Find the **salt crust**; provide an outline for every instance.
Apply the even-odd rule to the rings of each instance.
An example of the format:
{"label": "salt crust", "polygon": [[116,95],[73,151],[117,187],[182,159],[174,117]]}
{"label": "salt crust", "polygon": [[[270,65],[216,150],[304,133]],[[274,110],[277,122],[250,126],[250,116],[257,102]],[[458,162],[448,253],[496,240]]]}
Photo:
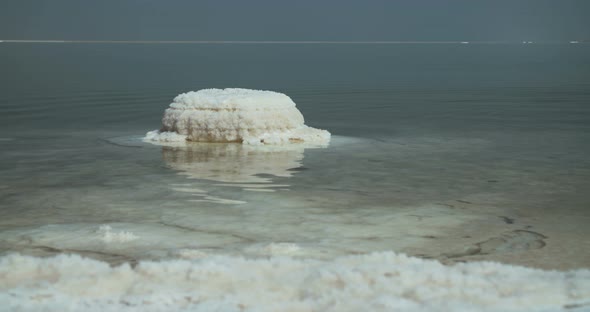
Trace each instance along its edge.
{"label": "salt crust", "polygon": [[127,265],[111,267],[106,263],[73,255],[61,255],[51,258],[38,258],[13,254],[0,258],[0,310],[6,311],[429,311],[581,311],[590,305],[590,271],[585,269],[566,272],[546,271],[487,262],[477,262],[445,266],[435,261],[409,257],[391,252],[342,257],[329,261],[275,257],[264,259],[247,259],[239,257],[213,256],[200,259],[201,255],[191,251],[183,256],[197,260],[170,260],[159,262],[140,262],[134,269]]}
{"label": "salt crust", "polygon": [[98,230],[99,235],[101,240],[106,243],[124,243],[129,242],[135,240],[139,238],[138,236],[131,232],[125,231],[113,232],[111,226],[107,225],[101,225]]}
{"label": "salt crust", "polygon": [[292,100],[284,94],[278,92],[233,88],[224,89],[206,89],[179,94],[165,111],[162,121],[162,128],[158,131],[151,131],[146,134],[144,141],[162,144],[173,144],[184,141],[226,143],[231,142],[239,142],[250,145],[298,143],[303,142],[317,144],[328,144],[331,133],[304,125],[304,118]]}

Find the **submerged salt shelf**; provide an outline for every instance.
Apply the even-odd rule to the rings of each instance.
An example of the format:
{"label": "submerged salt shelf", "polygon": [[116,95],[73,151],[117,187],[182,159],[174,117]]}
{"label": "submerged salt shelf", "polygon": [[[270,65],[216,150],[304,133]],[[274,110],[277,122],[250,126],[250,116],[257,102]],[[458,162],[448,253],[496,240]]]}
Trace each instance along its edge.
{"label": "submerged salt shelf", "polygon": [[73,255],[61,255],[51,258],[11,255],[0,258],[0,300],[3,304],[0,309],[26,311],[160,311],[164,310],[189,311],[358,311],[362,310],[379,311],[562,311],[582,311],[590,306],[590,270],[580,270],[567,272],[545,271],[487,262],[478,262],[445,266],[435,261],[418,259],[391,252],[383,252],[366,255],[341,257],[330,261],[293,259],[288,257],[261,259],[222,256],[204,257],[198,260],[171,260],[159,262],[141,262],[133,268],[126,264],[112,268],[106,263]]}
{"label": "submerged salt shelf", "polygon": [[305,125],[303,116],[291,99],[284,94],[278,92],[233,88],[225,89],[205,89],[178,95],[166,110],[162,122],[162,128],[158,131],[151,131],[146,134],[145,141],[163,144],[188,141],[197,142],[212,142],[219,143],[236,142],[251,145],[297,143],[302,142],[320,144],[326,144],[330,138],[330,132],[313,128]]}

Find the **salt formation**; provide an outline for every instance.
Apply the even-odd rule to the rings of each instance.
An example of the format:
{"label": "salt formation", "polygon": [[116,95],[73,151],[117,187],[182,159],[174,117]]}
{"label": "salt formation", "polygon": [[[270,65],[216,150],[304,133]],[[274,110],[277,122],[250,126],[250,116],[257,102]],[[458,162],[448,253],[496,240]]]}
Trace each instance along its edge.
{"label": "salt formation", "polygon": [[330,261],[297,259],[283,256],[258,259],[247,259],[240,257],[214,256],[201,258],[201,254],[190,253],[196,260],[174,260],[155,262],[141,262],[135,267],[125,265],[110,267],[107,263],[71,255],[61,255],[51,258],[11,255],[0,258],[0,310],[7,311],[334,311],[586,311],[590,305],[590,270],[581,270],[565,272],[545,271],[488,262],[478,262],[445,266],[435,261],[409,257],[391,252],[341,257]]}
{"label": "salt formation", "polygon": [[111,226],[107,225],[101,225],[97,231],[100,235],[101,240],[106,243],[124,243],[132,241],[140,238],[133,233],[127,231],[113,232]]}
{"label": "salt formation", "polygon": [[171,143],[188,141],[199,142],[237,142],[254,145],[267,144],[280,144],[298,142],[303,142],[315,144],[326,144],[330,138],[329,132],[304,125],[304,118],[292,100],[284,94],[275,92],[234,88],[225,89],[204,89],[196,92],[192,91],[178,95],[166,110],[162,122],[162,128],[158,131],[147,132],[144,141],[160,143]]}

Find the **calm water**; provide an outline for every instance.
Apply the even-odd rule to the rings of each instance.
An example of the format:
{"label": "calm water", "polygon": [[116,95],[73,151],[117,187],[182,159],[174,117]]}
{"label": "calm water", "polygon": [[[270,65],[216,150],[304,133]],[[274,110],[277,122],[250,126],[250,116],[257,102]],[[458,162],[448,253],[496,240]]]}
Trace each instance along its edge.
{"label": "calm water", "polygon": [[[284,254],[306,257],[324,257],[381,250],[393,250],[449,262],[487,259],[553,268],[590,267],[590,209],[590,45],[210,45],[0,44],[0,251],[39,254],[74,252],[112,261],[173,257],[183,250],[213,253],[257,255]],[[231,145],[198,145],[185,149],[164,148],[141,143],[138,138],[148,131],[159,128],[161,115],[176,94],[210,87],[236,87],[272,90],[288,94],[297,104],[309,125],[330,131],[334,136],[329,148],[250,149]],[[116,238],[132,237],[129,241],[107,241],[103,225],[109,225]]]}

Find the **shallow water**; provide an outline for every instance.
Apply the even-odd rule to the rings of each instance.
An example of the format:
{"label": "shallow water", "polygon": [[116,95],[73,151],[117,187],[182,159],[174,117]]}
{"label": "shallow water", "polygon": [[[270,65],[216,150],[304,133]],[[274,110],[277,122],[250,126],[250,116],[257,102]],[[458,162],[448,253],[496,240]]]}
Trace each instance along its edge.
{"label": "shallow water", "polygon": [[[71,252],[113,262],[225,254],[256,256],[281,255],[327,259],[342,255],[392,250],[448,263],[485,259],[547,268],[566,269],[590,266],[589,225],[590,153],[590,47],[586,45],[451,45],[447,46],[213,45],[0,44],[0,151],[0,251],[42,255]],[[327,148],[292,146],[287,149],[243,147],[229,144],[193,145],[183,149],[142,144],[140,136],[159,127],[163,111],[177,93],[209,87],[238,87],[273,90],[286,93],[296,102],[308,125],[331,131],[334,137]]]}

